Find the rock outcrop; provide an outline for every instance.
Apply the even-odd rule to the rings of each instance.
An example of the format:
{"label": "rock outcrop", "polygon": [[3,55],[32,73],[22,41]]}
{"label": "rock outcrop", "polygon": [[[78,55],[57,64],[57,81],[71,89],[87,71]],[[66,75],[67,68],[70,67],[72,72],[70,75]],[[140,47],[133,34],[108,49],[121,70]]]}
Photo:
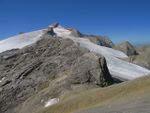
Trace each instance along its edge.
{"label": "rock outcrop", "polygon": [[56,36],[55,32],[54,32],[52,27],[49,27],[43,31],[45,33],[43,34],[44,36],[48,35],[49,37],[49,35],[53,37],[57,37]]}
{"label": "rock outcrop", "polygon": [[[74,84],[79,84],[90,83],[98,85],[102,87],[107,86],[113,83],[112,79],[108,70],[105,58],[101,56],[97,55],[93,53],[87,53],[77,59],[75,63],[72,68],[71,83]],[[90,62],[90,66],[89,64]]]}
{"label": "rock outcrop", "polygon": [[104,36],[96,36],[92,35],[88,35],[83,37],[87,38],[92,42],[98,45],[107,47],[111,48],[115,45],[114,44],[108,37]]}
{"label": "rock outcrop", "polygon": [[149,69],[150,69],[150,62],[149,58],[150,54],[150,46],[148,45],[146,46],[145,46],[137,48],[137,50],[139,54],[134,56],[130,56],[128,59],[129,62],[133,63],[146,68]]}
{"label": "rock outcrop", "polygon": [[58,22],[54,22],[56,23],[51,23],[53,24],[49,25],[49,27],[54,28],[58,27],[59,25],[59,23]]}
{"label": "rock outcrop", "polygon": [[136,50],[132,44],[130,42],[126,41],[124,42],[114,46],[113,48],[117,50],[119,50],[123,52],[128,56],[138,55],[137,51]]}
{"label": "rock outcrop", "polygon": [[75,37],[81,37],[85,36],[76,29],[70,28],[72,29],[68,29],[71,31],[71,35]]}
{"label": "rock outcrop", "polygon": [[[35,103],[31,102],[32,104],[25,109],[31,112],[34,110],[31,106],[35,106],[41,108],[38,106],[44,106],[40,99],[45,98],[56,97],[66,90],[70,90],[72,88],[71,86],[78,84],[82,84],[100,86],[102,87],[110,85],[114,82],[108,70],[106,62],[104,57],[88,51],[87,49],[76,46],[72,40],[68,39],[63,39],[55,37],[55,38],[50,35],[54,32],[50,29],[50,34],[47,30],[47,36],[43,35],[42,39],[34,44],[33,44],[22,49],[17,49],[6,51],[0,54],[0,113],[15,113],[14,108],[21,105],[23,103],[29,98],[34,95],[34,97],[42,91],[41,95],[38,98]],[[48,89],[45,92],[42,90],[46,88]]]}

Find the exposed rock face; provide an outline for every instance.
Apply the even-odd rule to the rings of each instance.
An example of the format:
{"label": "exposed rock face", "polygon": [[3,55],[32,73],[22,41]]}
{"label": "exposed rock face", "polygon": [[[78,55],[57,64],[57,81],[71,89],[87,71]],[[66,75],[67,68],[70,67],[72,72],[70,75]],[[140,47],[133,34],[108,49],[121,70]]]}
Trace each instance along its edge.
{"label": "exposed rock face", "polygon": [[89,35],[83,34],[79,31],[77,29],[71,28],[69,28],[67,29],[71,31],[70,35],[75,37],[86,38],[90,40],[92,42],[98,45],[112,48],[114,45],[114,44],[107,36],[103,36]]}
{"label": "exposed rock face", "polygon": [[[0,81],[1,79],[0,86],[0,113],[14,113],[13,109],[20,105],[24,102],[30,97],[34,95],[35,96],[41,92],[46,86],[50,90],[47,90],[40,95],[35,103],[29,106],[30,107],[25,109],[30,111],[34,110],[33,109],[32,105],[39,105],[35,107],[43,106],[39,99],[45,97],[47,98],[52,97],[56,97],[62,93],[66,89],[70,89],[72,85],[79,84],[92,84],[104,87],[109,85],[113,83],[113,79],[109,73],[106,62],[104,57],[90,52],[86,49],[76,46],[70,39],[52,38],[50,32],[50,35],[46,35],[43,39],[32,45],[21,49],[17,49],[4,52],[0,54]],[[53,85],[47,85],[51,83]]]}
{"label": "exposed rock face", "polygon": [[49,35],[53,37],[56,36],[55,32],[54,32],[52,27],[48,27],[45,31],[44,29],[44,35]]}
{"label": "exposed rock face", "polygon": [[59,26],[59,24],[60,23],[56,22],[52,24],[48,27],[55,28]]}
{"label": "exposed rock face", "polygon": [[43,37],[47,37],[51,36],[52,37],[56,37],[56,34],[53,29],[59,25],[60,24],[56,23],[54,24],[53,24],[49,26],[48,27],[48,28],[43,31],[44,33],[43,32]]}
{"label": "exposed rock face", "polygon": [[77,37],[83,37],[84,35],[77,30],[75,29],[68,29],[71,31],[71,35]]}
{"label": "exposed rock face", "polygon": [[112,48],[114,45],[112,41],[107,37],[103,36],[96,36],[92,35],[88,35],[84,37],[87,38],[92,42],[98,45],[99,45]]}
{"label": "exposed rock face", "polygon": [[138,54],[136,50],[132,44],[127,41],[125,42],[124,42],[120,44],[114,46],[113,48],[117,50],[119,50],[123,52],[127,55],[130,56],[137,55]]}
{"label": "exposed rock face", "polygon": [[[73,69],[72,72],[73,73],[71,77],[71,83],[76,84],[91,83],[96,84],[102,87],[107,86],[113,83],[112,79],[108,70],[105,58],[101,56],[97,55],[93,53],[87,53],[85,54],[77,59],[77,60],[73,66],[74,67],[70,67]],[[90,66],[89,64],[90,62]]]}
{"label": "exposed rock face", "polygon": [[134,63],[140,66],[144,67],[148,69],[150,69],[150,58],[149,60],[150,56],[150,46],[148,45],[146,46],[142,46],[144,47],[137,48],[137,50],[139,54],[134,56],[129,57],[128,60],[129,62]]}

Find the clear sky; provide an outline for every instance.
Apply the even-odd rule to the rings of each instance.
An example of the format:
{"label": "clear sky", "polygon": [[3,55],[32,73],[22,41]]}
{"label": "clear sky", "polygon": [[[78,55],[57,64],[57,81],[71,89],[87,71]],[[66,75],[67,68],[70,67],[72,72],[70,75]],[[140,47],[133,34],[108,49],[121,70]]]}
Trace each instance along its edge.
{"label": "clear sky", "polygon": [[79,30],[84,33],[102,35],[106,35],[110,37],[113,41],[117,43],[121,41],[129,40],[133,43],[146,43],[150,42],[150,0],[0,0],[0,40],[19,33],[20,32],[26,32],[35,30],[47,27],[50,24],[54,22],[58,22],[64,26],[77,28]]}

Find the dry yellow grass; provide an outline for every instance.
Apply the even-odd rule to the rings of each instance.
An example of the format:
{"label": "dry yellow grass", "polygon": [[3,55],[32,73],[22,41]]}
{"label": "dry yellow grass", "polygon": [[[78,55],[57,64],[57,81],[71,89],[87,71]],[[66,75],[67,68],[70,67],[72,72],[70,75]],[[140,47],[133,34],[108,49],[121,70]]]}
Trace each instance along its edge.
{"label": "dry yellow grass", "polygon": [[55,105],[43,110],[44,111],[38,112],[41,113],[72,113],[79,110],[96,106],[100,106],[107,105],[107,104],[115,101],[119,101],[123,99],[128,99],[131,97],[135,98],[137,94],[141,94],[141,95],[150,91],[150,76],[146,76],[146,77],[139,78],[135,80],[126,82],[120,84],[112,85],[112,86],[100,89],[98,88],[86,91],[80,92],[82,93],[74,94],[69,94],[64,96],[59,104]]}

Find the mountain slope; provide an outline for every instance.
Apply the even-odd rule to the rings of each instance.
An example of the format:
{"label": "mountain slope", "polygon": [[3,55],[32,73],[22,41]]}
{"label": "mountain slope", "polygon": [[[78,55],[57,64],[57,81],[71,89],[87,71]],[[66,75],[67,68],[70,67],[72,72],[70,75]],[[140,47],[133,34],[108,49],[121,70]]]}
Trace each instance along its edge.
{"label": "mountain slope", "polygon": [[98,88],[79,93],[79,94],[72,94],[62,97],[62,101],[58,104],[50,107],[49,108],[39,112],[37,113],[62,113],[63,110],[63,113],[132,113],[149,113],[150,107],[149,109],[150,102],[149,98],[150,94],[150,76],[145,76],[147,77],[140,78],[127,82],[126,82],[119,84],[113,85],[109,87],[101,89]]}
{"label": "mountain slope", "polygon": [[[22,113],[20,112],[26,109],[27,111],[23,113],[33,112],[34,109],[31,107],[36,106],[36,109],[46,107],[50,105],[49,102],[50,99],[57,98],[64,93],[74,90],[74,86],[99,87],[104,87],[113,84],[113,80],[108,70],[105,58],[103,56],[90,52],[86,49],[75,45],[73,41],[69,39],[64,39],[48,36],[50,37],[44,37],[37,42],[29,46],[22,49],[11,50],[0,53],[0,113],[14,113],[14,109],[23,103],[28,100],[27,105],[18,111],[17,113]],[[80,90],[80,87],[76,88]],[[35,97],[39,97],[36,100]],[[57,101],[60,99],[56,99]],[[28,99],[29,97],[30,101]]]}
{"label": "mountain slope", "polygon": [[[36,31],[15,36],[2,41],[0,41],[0,106],[0,112],[5,113],[36,113],[34,112],[43,113],[64,113],[76,112],[79,110],[80,113],[93,112],[97,113],[102,110],[107,111],[108,105],[112,104],[112,109],[110,111],[114,110],[116,106],[120,105],[120,109],[118,111],[129,108],[127,105],[125,109],[123,106],[127,103],[130,105],[135,105],[132,100],[133,95],[137,99],[135,93],[144,98],[148,98],[149,94],[147,91],[149,91],[149,77],[140,78],[141,76],[146,76],[150,71],[150,70],[146,69],[134,64],[126,62],[124,59],[128,58],[128,56],[122,52],[105,46],[111,45],[111,41],[107,40],[105,44],[98,44],[90,40],[88,36],[84,35],[77,31],[71,29],[67,29],[63,27],[58,24],[54,24],[45,29]],[[132,81],[123,83],[119,85],[113,85],[115,80],[120,79],[124,81],[129,80],[135,79],[135,78],[139,78],[139,79]],[[137,100],[137,102],[140,107],[141,103]],[[111,86],[112,87],[103,88],[101,87]],[[104,38],[103,40],[97,40],[100,41],[105,42]],[[89,109],[87,110],[80,111],[83,109]],[[142,98],[143,102],[146,100]],[[111,103],[114,101],[116,103]],[[92,108],[97,107],[99,108]]]}
{"label": "mountain slope", "polygon": [[150,69],[150,58],[149,60],[150,52],[150,46],[142,46],[144,47],[137,48],[137,49],[139,53],[140,54],[135,56],[129,57],[129,61],[132,63],[139,65],[148,69]]}

